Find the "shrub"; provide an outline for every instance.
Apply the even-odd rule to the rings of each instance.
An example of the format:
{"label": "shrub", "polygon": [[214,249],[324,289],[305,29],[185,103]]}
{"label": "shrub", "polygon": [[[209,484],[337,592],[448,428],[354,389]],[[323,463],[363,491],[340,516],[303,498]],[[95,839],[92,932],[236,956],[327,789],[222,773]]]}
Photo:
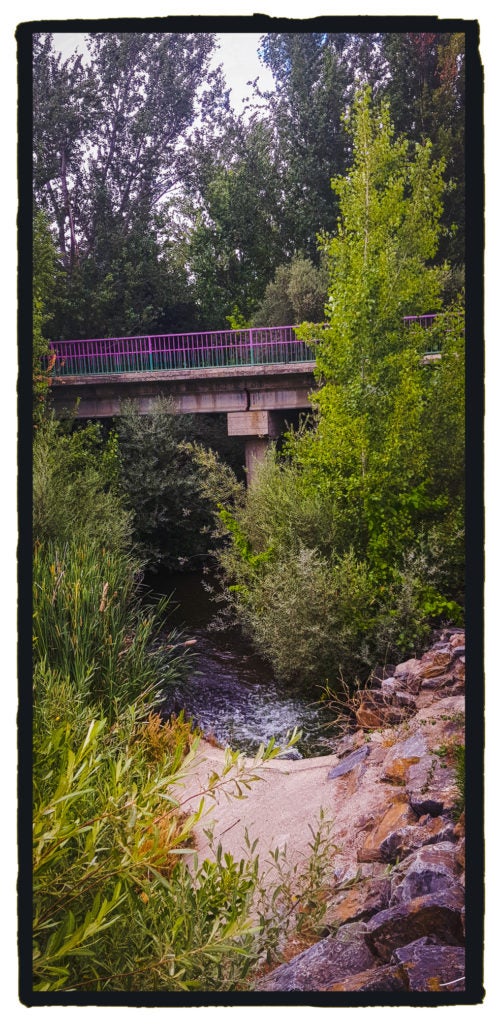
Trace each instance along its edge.
{"label": "shrub", "polygon": [[157,693],[173,680],[177,680],[185,672],[187,649],[178,631],[164,632],[169,600],[163,600],[154,608],[138,603],[136,565],[130,555],[102,548],[96,541],[80,542],[73,540],[60,547],[54,542],[35,545],[33,568],[33,637],[35,661],[42,661],[71,681],[76,691],[88,701],[101,701],[107,715],[112,713],[117,701],[122,706],[144,692]]}
{"label": "shrub", "polygon": [[[182,863],[197,815],[182,815],[172,791],[186,771],[183,728],[175,747],[152,765],[143,744],[140,721],[145,709],[139,705],[126,709],[110,731],[107,720],[80,705],[77,712],[50,720],[38,705],[36,717],[38,727],[43,717],[45,729],[35,728],[34,765],[34,954],[33,965],[35,991],[169,988],[198,988],[199,979],[212,980],[226,952],[237,944],[236,927],[243,921],[246,891],[253,887],[253,871],[222,862],[189,872]],[[37,689],[42,704],[70,688],[69,680],[38,667]]]}
{"label": "shrub", "polygon": [[281,553],[264,564],[257,573],[240,572],[231,588],[232,602],[236,605],[239,617],[253,638],[255,645],[271,662],[277,675],[284,679],[298,680],[304,685],[320,682],[342,670],[354,672],[364,665],[362,646],[365,635],[372,632],[374,599],[371,584],[366,568],[349,553],[331,564],[315,550],[302,547],[299,551]]}
{"label": "shrub", "polygon": [[120,456],[120,479],[126,504],[133,512],[133,537],[134,547],[143,565],[155,570],[160,566],[170,569],[177,568],[191,557],[206,555],[205,528],[208,522],[208,513],[199,502],[198,497],[202,482],[202,471],[192,458],[184,440],[193,433],[192,417],[174,415],[172,402],[165,400],[157,402],[150,415],[140,415],[132,402],[125,406],[117,426]]}
{"label": "shrub", "polygon": [[44,417],[35,428],[33,447],[33,537],[41,543],[57,541],[60,546],[76,536],[82,541],[96,541],[113,550],[122,550],[130,539],[131,515],[124,510],[117,488],[117,452],[113,435],[104,445],[99,424],[73,430],[62,427],[53,417]]}
{"label": "shrub", "polygon": [[[182,806],[181,787],[196,754],[197,740],[186,732],[185,723],[179,719],[164,726],[167,743],[150,745],[150,705],[143,699],[121,710],[111,726],[98,707],[87,707],[70,679],[38,662],[35,674],[33,810],[34,842],[33,881],[34,926],[33,985],[35,991],[231,990],[240,986],[272,937],[271,909],[263,914],[258,897],[258,858],[251,853],[238,863],[219,846],[212,860],[199,862],[192,845],[192,830],[203,810],[187,815]],[[221,773],[210,776],[207,793],[223,787],[239,795],[256,781],[262,765],[279,751],[272,743],[259,753],[255,768],[247,772],[237,755],[227,750]],[[309,883],[315,894],[318,886],[316,871]],[[317,853],[324,858],[321,841]]]}

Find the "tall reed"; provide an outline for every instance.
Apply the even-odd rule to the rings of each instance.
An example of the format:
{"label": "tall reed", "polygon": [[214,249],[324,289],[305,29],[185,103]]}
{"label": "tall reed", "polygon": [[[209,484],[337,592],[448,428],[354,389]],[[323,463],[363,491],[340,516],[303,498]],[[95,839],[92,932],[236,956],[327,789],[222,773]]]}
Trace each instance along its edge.
{"label": "tall reed", "polygon": [[33,637],[35,662],[43,660],[53,669],[70,678],[76,691],[90,701],[101,703],[106,714],[113,713],[113,709],[133,700],[141,693],[157,693],[169,683],[185,673],[188,650],[180,634],[174,630],[166,631],[168,598],[154,607],[138,602],[136,568],[132,556],[121,552],[107,550],[96,542],[72,540],[63,545],[50,542],[35,545],[33,565]]}

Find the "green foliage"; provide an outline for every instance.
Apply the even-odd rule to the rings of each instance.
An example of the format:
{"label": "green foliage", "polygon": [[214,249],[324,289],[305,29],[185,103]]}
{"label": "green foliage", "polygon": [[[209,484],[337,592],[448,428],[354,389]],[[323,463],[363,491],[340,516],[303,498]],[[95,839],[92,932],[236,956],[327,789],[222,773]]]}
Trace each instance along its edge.
{"label": "green foliage", "polygon": [[[309,852],[305,865],[290,864],[286,847],[270,851],[270,867],[266,875],[261,876],[258,907],[265,936],[265,953],[268,964],[281,952],[290,932],[313,943],[319,934],[320,925],[327,908],[327,899],[333,891],[332,876],[332,859],[339,848],[333,842],[333,822],[326,818],[322,807],[314,827],[309,825],[311,837],[307,844]],[[279,882],[265,888],[265,883],[273,873]],[[270,933],[268,927],[269,919],[273,923]]]}
{"label": "green foliage", "polygon": [[129,541],[131,522],[130,515],[124,508],[117,487],[119,460],[115,436],[111,433],[105,443],[100,425],[94,424],[72,430],[59,424],[54,417],[45,417],[36,424],[33,447],[33,535],[35,540],[43,543],[57,541],[61,546],[76,536],[82,541],[97,542],[112,550],[122,550]]}
{"label": "green foliage", "polygon": [[[185,814],[182,788],[197,754],[197,741],[180,719],[159,726],[144,698],[121,708],[111,727],[99,705],[88,705],[69,678],[39,661],[35,670],[33,816],[34,842],[33,881],[34,930],[33,981],[34,991],[226,991],[243,986],[249,970],[273,944],[275,923],[270,906],[271,891],[262,891],[258,861],[253,846],[239,863],[219,847],[210,861],[198,862],[191,833],[202,817],[202,800],[197,813]],[[274,744],[261,748],[251,771],[228,749],[221,772],[210,776],[204,795],[220,790],[240,796],[259,780],[265,764],[280,752]],[[318,893],[318,869],[325,855],[323,832],[315,837],[310,859],[309,892]],[[299,872],[299,892],[306,893],[306,872]],[[291,923],[282,916],[282,932]]]}
{"label": "green foliage", "polygon": [[77,537],[63,545],[54,541],[35,545],[33,569],[33,642],[35,663],[44,663],[71,679],[74,688],[91,702],[100,701],[107,715],[113,714],[117,701],[120,705],[146,691],[155,696],[171,681],[177,680],[185,670],[185,650],[182,639],[175,631],[166,633],[165,622],[168,601],[154,609],[137,604],[136,562],[127,554],[104,549],[98,542],[83,541]]}
{"label": "green foliage", "polygon": [[351,553],[332,566],[314,550],[302,549],[280,554],[279,558],[264,562],[257,575],[239,572],[234,596],[239,602],[238,615],[249,628],[256,646],[271,662],[277,675],[283,679],[298,680],[305,686],[320,680],[341,669],[357,669],[362,663],[361,649],[370,626],[372,589],[365,567],[357,564]]}
{"label": "green foliage", "polygon": [[35,211],[33,222],[33,279],[32,283],[33,305],[33,339],[32,348],[33,370],[33,412],[35,423],[42,419],[50,382],[50,351],[44,331],[50,318],[50,309],[57,278],[57,256],[46,218],[41,211]]}
{"label": "green foliage", "polygon": [[[175,794],[192,759],[192,753],[184,758],[184,735],[161,759],[151,762],[144,745],[142,720],[145,708],[139,704],[121,712],[112,730],[97,709],[82,707],[75,692],[76,710],[68,699],[71,688],[68,679],[39,666],[36,679],[34,774],[34,946],[33,969],[35,991],[185,989],[227,981],[245,969],[244,933],[247,897],[254,887],[254,870],[228,861],[202,865],[191,873],[182,861],[189,852],[192,828],[200,814],[187,816],[180,811]],[[56,717],[46,714],[65,695]]]}
{"label": "green foliage", "polygon": [[206,533],[209,521],[209,510],[199,503],[199,493],[202,488],[203,469],[192,459],[188,439],[194,432],[193,418],[175,415],[171,401],[157,401],[150,415],[140,415],[133,403],[123,406],[123,414],[116,423],[120,460],[120,481],[125,503],[133,512],[133,536],[134,548],[143,564],[155,570],[160,566],[177,569],[189,562],[191,558],[205,555],[207,551]]}
{"label": "green foliage", "polygon": [[436,158],[442,157],[446,163],[444,205],[442,224],[441,253],[456,266],[463,267],[465,256],[465,168],[464,147],[465,111],[465,37],[463,33],[422,32],[418,33],[388,33],[382,37],[382,48],[389,65],[390,73],[383,90],[389,101],[396,130],[405,133],[411,141],[431,140]]}
{"label": "green foliage", "polygon": [[327,276],[323,267],[319,268],[315,267],[311,260],[297,256],[288,264],[277,267],[274,278],[267,286],[263,300],[253,318],[253,323],[257,326],[279,326],[299,323],[303,321],[322,321],[327,294]]}
{"label": "green foliage", "polygon": [[[319,329],[316,349],[319,390],[313,396],[318,415],[311,429],[287,436],[284,460],[270,452],[242,504],[224,519],[232,541],[218,556],[227,581],[229,602],[279,675],[309,683],[337,679],[340,673],[362,673],[377,660],[392,660],[419,645],[437,620],[461,621],[463,590],[463,525],[464,389],[463,310],[461,300],[439,317],[430,329],[403,326],[403,316],[440,309],[440,271],[435,263],[441,211],[442,165],[432,161],[429,144],[410,149],[405,139],[395,139],[386,106],[374,111],[368,89],[357,96],[349,119],[354,148],[350,172],[332,184],[339,197],[340,216],[335,236],[321,238],[330,271],[327,323]],[[302,324],[300,335],[309,342],[316,336],[316,328]],[[423,352],[439,349],[440,359],[426,365]]]}
{"label": "green foliage", "polygon": [[288,256],[298,250],[311,259],[316,260],[316,232],[333,228],[336,213],[335,204],[330,195],[330,176],[343,173],[346,154],[346,140],[341,118],[347,91],[354,80],[353,66],[349,65],[344,46],[345,38],[342,34],[310,32],[281,33],[273,32],[262,37],[260,56],[275,78],[276,90],[267,96],[267,116],[274,127],[277,171],[280,181],[278,212],[280,231]]}
{"label": "green foliage", "polygon": [[[448,313],[433,330],[445,335],[442,363],[426,368],[421,357],[430,340],[422,329],[403,328],[402,316],[439,308],[439,271],[432,263],[437,247],[442,188],[441,167],[431,161],[430,146],[418,146],[412,156],[405,141],[394,139],[387,108],[372,112],[368,91],[357,99],[352,118],[355,157],[348,177],[332,184],[339,194],[341,215],[336,236],[322,241],[330,261],[330,301],[327,307],[329,325],[322,330],[317,351],[317,372],[324,384],[315,396],[320,415],[316,433],[304,442],[299,456],[323,475],[336,496],[338,521],[357,550],[361,550],[379,573],[388,572],[418,540],[419,534],[440,520],[449,506],[449,499],[461,498],[461,475],[463,411],[461,320]],[[347,521],[354,523],[353,532],[347,530]],[[443,469],[448,454],[451,464]]]}
{"label": "green foliage", "polygon": [[276,215],[279,199],[278,180],[274,167],[272,133],[265,121],[253,121],[247,126],[228,127],[222,151],[208,156],[199,174],[197,194],[187,203],[185,212],[191,223],[188,240],[187,262],[193,277],[200,321],[205,328],[218,328],[225,320],[237,327],[246,325],[262,298],[265,287],[281,257],[282,243]]}

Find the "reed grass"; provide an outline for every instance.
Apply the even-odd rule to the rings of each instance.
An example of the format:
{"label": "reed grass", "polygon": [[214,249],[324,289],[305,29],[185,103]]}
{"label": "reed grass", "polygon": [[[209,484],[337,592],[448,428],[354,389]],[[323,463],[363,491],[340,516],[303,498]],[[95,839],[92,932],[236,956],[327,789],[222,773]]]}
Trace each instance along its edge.
{"label": "reed grass", "polygon": [[169,599],[165,598],[154,608],[138,600],[136,566],[131,555],[105,549],[95,541],[72,541],[60,546],[53,542],[35,545],[33,565],[33,638],[35,662],[44,661],[63,676],[70,679],[75,690],[88,701],[100,703],[106,714],[114,714],[116,707],[136,699],[141,692],[156,696],[171,682],[183,677],[189,657],[189,648],[180,632],[166,629]]}

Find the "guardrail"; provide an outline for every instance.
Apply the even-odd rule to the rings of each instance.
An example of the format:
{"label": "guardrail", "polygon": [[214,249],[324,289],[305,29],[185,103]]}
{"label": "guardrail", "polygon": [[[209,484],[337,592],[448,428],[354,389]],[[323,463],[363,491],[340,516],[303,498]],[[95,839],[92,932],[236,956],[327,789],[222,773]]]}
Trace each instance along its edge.
{"label": "guardrail", "polygon": [[52,354],[50,372],[56,376],[85,376],[114,373],[147,372],[159,370],[177,370],[303,362],[313,361],[315,357],[311,347],[296,339],[294,327],[287,326],[194,333],[50,342]]}
{"label": "guardrail", "polygon": [[[55,377],[86,376],[127,373],[147,373],[159,370],[167,371],[224,367],[236,367],[310,362],[315,360],[315,352],[310,346],[296,338],[294,326],[282,326],[174,334],[105,338],[50,342],[51,356],[46,359],[45,370]],[[425,355],[441,353],[442,337],[430,330],[440,314],[431,313],[403,317],[404,327],[417,325],[428,331],[428,342]]]}

